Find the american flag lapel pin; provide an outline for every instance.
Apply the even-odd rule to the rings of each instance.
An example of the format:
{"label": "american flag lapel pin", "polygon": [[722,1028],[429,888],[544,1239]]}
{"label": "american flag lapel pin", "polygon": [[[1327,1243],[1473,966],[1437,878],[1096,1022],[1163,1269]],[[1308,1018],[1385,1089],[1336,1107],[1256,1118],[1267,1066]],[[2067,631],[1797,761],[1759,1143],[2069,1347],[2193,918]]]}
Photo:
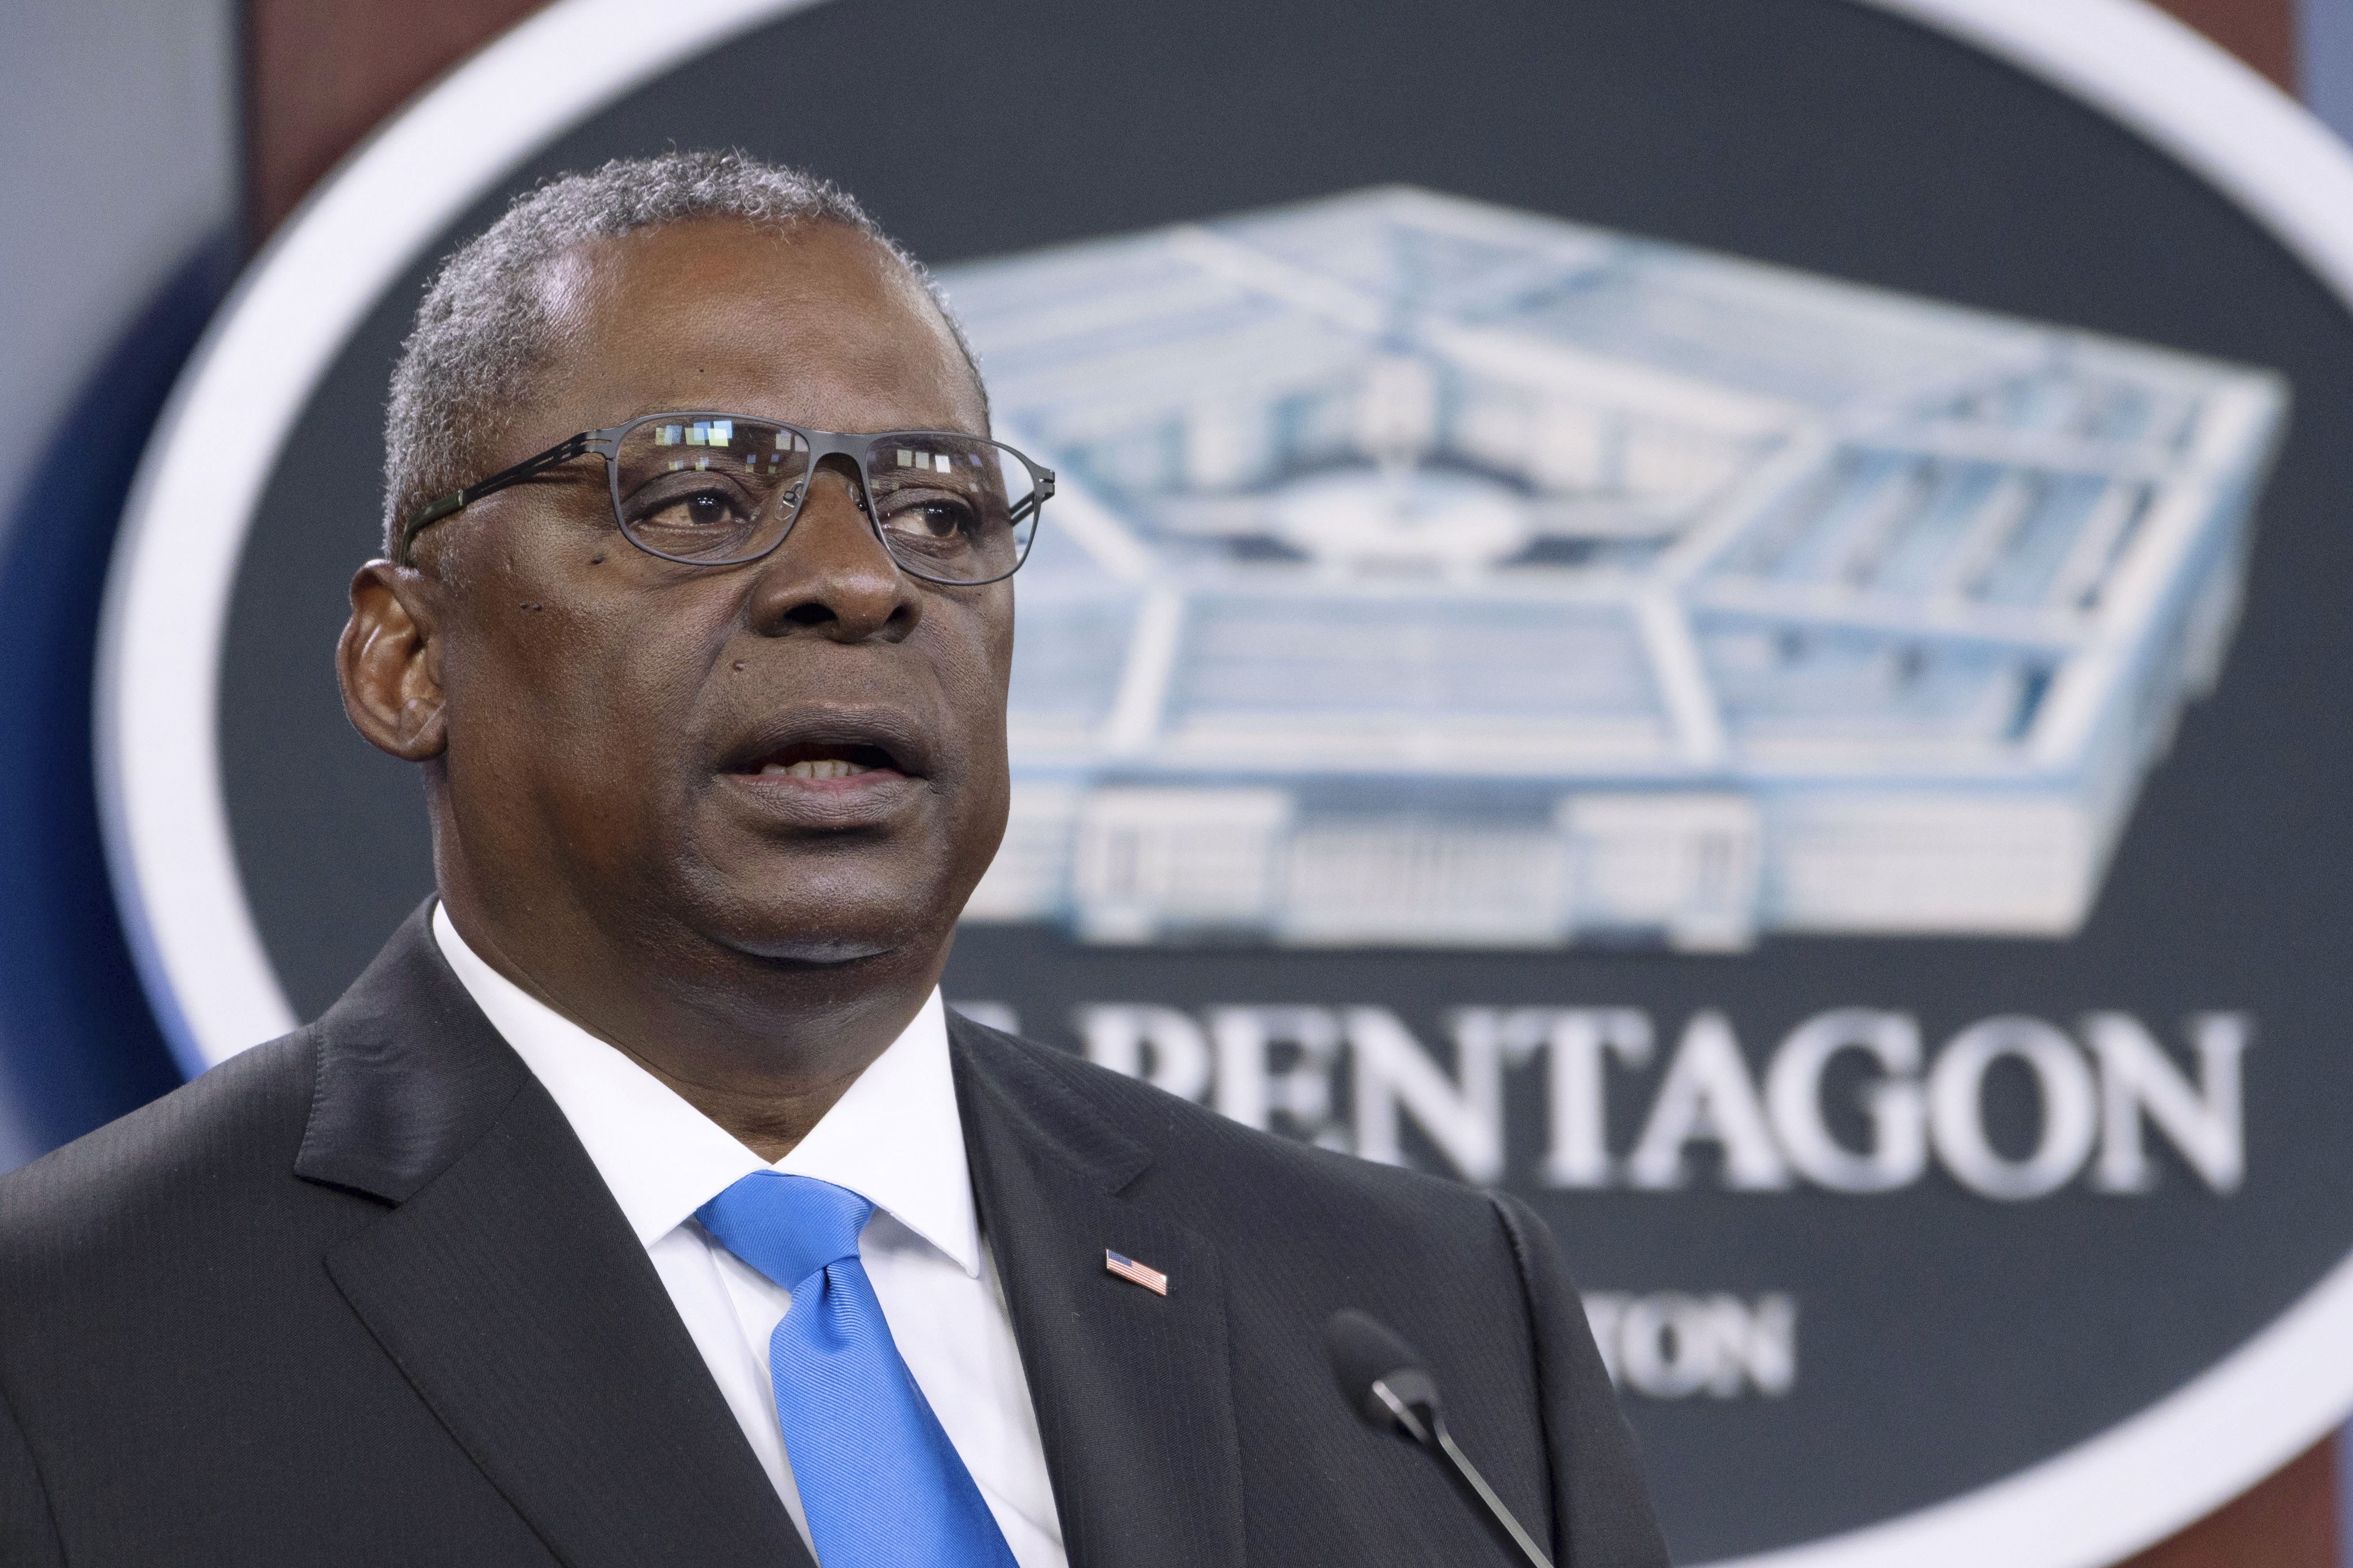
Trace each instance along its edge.
{"label": "american flag lapel pin", "polygon": [[1106,1271],[1166,1298],[1168,1292],[1168,1276],[1114,1251],[1107,1249],[1104,1256]]}

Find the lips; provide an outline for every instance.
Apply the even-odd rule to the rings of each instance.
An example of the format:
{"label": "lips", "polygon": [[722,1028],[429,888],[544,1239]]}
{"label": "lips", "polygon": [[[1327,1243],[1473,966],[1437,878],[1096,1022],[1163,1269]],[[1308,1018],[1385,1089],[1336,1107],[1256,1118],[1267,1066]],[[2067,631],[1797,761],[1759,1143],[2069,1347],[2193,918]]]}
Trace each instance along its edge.
{"label": "lips", "polygon": [[764,776],[779,775],[815,782],[828,782],[882,770],[902,772],[888,751],[875,745],[810,742],[785,748],[763,760],[750,772]]}
{"label": "lips", "polygon": [[903,714],[884,710],[829,710],[789,715],[774,721],[731,749],[721,771],[744,777],[808,784],[841,784],[879,774],[922,778],[928,770],[928,749],[923,742],[921,729]]}
{"label": "lips", "polygon": [[818,758],[796,761],[791,763],[771,762],[764,764],[758,772],[763,775],[782,775],[818,782],[824,782],[859,775],[874,770],[872,765],[843,759]]}
{"label": "lips", "polygon": [[719,778],[726,794],[754,813],[754,819],[789,832],[831,833],[879,829],[894,822],[925,797],[928,786],[921,781],[929,758],[913,725],[902,715],[824,711],[798,715],[769,725],[733,749]]}

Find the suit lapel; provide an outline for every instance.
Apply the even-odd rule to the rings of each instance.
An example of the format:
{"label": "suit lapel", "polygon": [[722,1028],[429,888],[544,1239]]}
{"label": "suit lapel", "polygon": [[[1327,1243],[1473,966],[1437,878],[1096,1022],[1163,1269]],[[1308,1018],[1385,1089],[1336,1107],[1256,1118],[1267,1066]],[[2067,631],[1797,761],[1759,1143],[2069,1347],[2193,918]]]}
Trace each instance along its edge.
{"label": "suit lapel", "polygon": [[467,998],[419,916],[410,921],[350,995],[321,1022],[320,1087],[297,1173],[384,1197],[395,1206],[330,1251],[326,1267],[347,1300],[449,1432],[562,1562],[573,1568],[623,1568],[655,1561],[814,1568],[786,1513],[742,1436],[645,1253],[558,1108]]}
{"label": "suit lapel", "polygon": [[[1218,1255],[1208,1240],[1118,1197],[1152,1159],[1020,1045],[951,1016],[958,1090],[978,1209],[1006,1295],[1040,1431],[1071,1568],[1161,1568],[1243,1562],[1240,1447],[1232,1405],[1224,1295]],[[1167,1275],[1166,1297],[1105,1271],[1107,1248]]]}

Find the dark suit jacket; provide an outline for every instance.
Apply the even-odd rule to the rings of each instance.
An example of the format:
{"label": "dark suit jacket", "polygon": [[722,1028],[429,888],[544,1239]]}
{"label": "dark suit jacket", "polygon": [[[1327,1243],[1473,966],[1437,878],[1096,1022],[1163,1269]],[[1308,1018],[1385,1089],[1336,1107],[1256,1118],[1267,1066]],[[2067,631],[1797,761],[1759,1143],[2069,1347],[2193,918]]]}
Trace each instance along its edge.
{"label": "dark suit jacket", "polygon": [[[807,1567],[808,1557],[629,1227],[556,1105],[477,1009],[437,951],[421,912],[326,1016],[0,1182],[0,1563],[16,1565],[535,1564]],[[1455,1436],[1512,1509],[1573,1568],[1664,1563],[1638,1462],[1551,1235],[1514,1200],[1289,1144],[1060,1053],[954,1019],[951,1048],[979,1209],[1008,1299],[1072,1568],[1511,1563],[1424,1456],[1361,1422],[1338,1394],[1320,1338],[1330,1312],[1362,1306],[1421,1346],[1446,1392]],[[1103,1272],[1109,1247],[1167,1274],[1166,1299]]]}

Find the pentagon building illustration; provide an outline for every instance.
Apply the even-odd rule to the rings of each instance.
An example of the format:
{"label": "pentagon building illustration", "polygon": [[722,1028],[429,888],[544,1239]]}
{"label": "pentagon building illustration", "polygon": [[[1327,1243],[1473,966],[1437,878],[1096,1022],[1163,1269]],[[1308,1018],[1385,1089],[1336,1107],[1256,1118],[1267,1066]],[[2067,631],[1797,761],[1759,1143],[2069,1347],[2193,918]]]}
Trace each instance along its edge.
{"label": "pentagon building illustration", "polygon": [[1088,941],[1514,946],[1602,942],[1737,951],[1767,932],[2068,935],[2085,919],[2140,786],[2186,705],[2214,682],[2234,623],[2254,501],[2287,406],[2274,374],[1930,302],[1409,188],[1389,188],[948,268],[941,275],[987,371],[999,436],[1060,470],[1060,487],[1018,588],[1011,826],[968,919],[1060,921]]}

